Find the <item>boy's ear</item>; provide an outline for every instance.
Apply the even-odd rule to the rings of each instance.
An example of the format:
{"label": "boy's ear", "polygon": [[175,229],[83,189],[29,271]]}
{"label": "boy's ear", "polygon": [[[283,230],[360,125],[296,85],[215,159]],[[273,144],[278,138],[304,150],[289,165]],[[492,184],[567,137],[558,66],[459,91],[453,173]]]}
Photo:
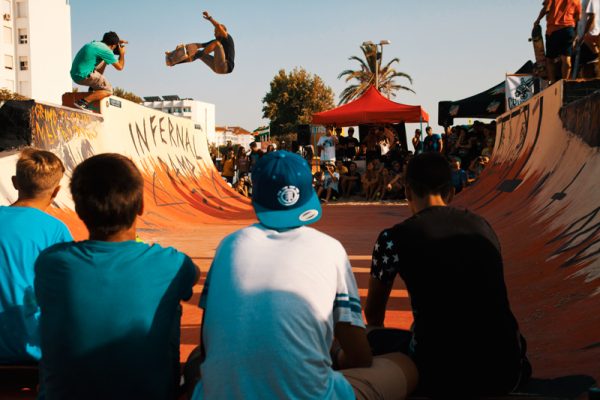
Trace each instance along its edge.
{"label": "boy's ear", "polygon": [[142,216],[144,212],[144,202],[142,198],[142,204],[139,211],[137,215],[140,216]]}
{"label": "boy's ear", "polygon": [[19,189],[18,184],[16,178],[16,176],[12,176],[11,179],[13,186],[18,192]]}

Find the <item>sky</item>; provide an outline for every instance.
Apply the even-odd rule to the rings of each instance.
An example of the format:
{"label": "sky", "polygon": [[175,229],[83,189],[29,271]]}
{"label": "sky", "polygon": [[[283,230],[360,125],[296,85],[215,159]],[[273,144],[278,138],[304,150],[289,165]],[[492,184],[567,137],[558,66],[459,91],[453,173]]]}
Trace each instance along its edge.
{"label": "sky", "polygon": [[[280,69],[290,70],[301,67],[323,79],[334,91],[336,105],[341,91],[349,84],[337,78],[341,71],[359,68],[349,57],[362,54],[359,46],[365,41],[391,40],[391,44],[384,47],[383,54],[384,63],[394,57],[401,59],[395,68],[412,76],[414,93],[402,91],[392,100],[406,104],[421,104],[429,114],[433,130],[442,130],[437,124],[438,101],[461,99],[483,91],[503,80],[506,73],[512,73],[533,56],[532,44],[528,41],[533,22],[541,9],[542,0],[431,0],[427,1],[381,0],[368,2],[364,0],[210,0],[196,1],[186,0],[168,1],[146,0],[70,0],[71,7],[73,56],[87,42],[101,39],[104,32],[112,30],[129,42],[124,70],[107,69],[106,76],[112,84],[142,96],[174,94],[216,104],[216,125],[240,126],[250,131],[269,122],[262,117],[263,98],[268,91],[270,82]],[[236,45],[235,70],[229,75],[217,75],[199,61],[169,68],[165,66],[164,52],[173,49],[178,43],[203,42],[213,39],[213,27],[201,14],[205,10],[226,26]],[[405,79],[398,83],[409,84]]]}

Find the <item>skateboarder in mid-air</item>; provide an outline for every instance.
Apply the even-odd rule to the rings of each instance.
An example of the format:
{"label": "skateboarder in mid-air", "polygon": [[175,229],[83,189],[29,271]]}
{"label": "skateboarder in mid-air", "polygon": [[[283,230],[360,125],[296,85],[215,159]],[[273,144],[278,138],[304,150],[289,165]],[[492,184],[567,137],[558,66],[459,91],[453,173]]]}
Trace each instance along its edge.
{"label": "skateboarder in mid-air", "polygon": [[214,25],[214,33],[215,39],[206,43],[202,43],[183,45],[178,46],[173,52],[167,52],[167,65],[171,66],[176,64],[194,61],[200,59],[213,70],[216,74],[227,74],[232,72],[234,68],[235,49],[233,38],[229,34],[225,26],[214,19],[209,15],[207,11],[203,11],[203,17]]}

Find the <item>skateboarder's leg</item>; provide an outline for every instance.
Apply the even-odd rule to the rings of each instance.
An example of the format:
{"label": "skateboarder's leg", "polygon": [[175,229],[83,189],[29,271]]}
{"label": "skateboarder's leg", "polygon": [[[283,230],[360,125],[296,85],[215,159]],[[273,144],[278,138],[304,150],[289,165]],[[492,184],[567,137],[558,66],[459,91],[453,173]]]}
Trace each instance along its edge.
{"label": "skateboarder's leg", "polygon": [[[225,53],[223,47],[219,41],[215,40],[208,43],[206,47],[198,52],[194,57],[194,59],[200,59],[206,64],[215,72],[220,74],[224,74],[228,72],[228,67],[226,58]],[[210,53],[214,53],[211,57]]]}

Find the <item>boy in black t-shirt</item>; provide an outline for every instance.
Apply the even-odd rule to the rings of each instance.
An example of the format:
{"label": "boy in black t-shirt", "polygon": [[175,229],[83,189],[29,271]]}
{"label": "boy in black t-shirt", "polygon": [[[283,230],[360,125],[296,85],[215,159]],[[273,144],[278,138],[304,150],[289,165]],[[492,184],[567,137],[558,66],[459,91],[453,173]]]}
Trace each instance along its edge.
{"label": "boy in black t-shirt", "polygon": [[450,167],[445,158],[438,153],[426,153],[411,159],[406,172],[406,193],[413,216],[401,223],[381,232],[374,247],[368,296],[365,309],[366,320],[370,326],[383,327],[385,312],[395,276],[400,275],[409,293],[414,319],[412,333],[396,332],[392,347],[385,348],[383,341],[395,335],[391,331],[373,330],[369,338],[376,353],[399,350],[407,352],[417,364],[420,377],[419,390],[424,393],[445,398],[509,393],[531,376],[531,368],[525,355],[525,342],[519,332],[517,321],[511,312],[504,280],[503,263],[499,241],[491,226],[481,217],[470,212],[447,206],[453,195]]}

